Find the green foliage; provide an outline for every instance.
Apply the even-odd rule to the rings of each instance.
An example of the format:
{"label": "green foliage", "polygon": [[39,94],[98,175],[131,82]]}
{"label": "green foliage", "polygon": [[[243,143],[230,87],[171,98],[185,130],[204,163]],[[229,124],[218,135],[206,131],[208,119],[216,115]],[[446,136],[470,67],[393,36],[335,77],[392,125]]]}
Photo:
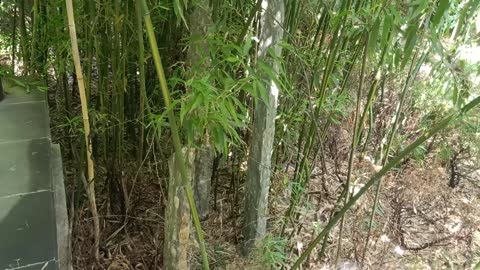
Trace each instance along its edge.
{"label": "green foliage", "polygon": [[69,134],[73,137],[79,137],[84,134],[83,124],[82,123],[82,118],[81,116],[77,116],[72,118],[65,117],[65,123],[58,126],[60,128],[67,128]]}
{"label": "green foliage", "polygon": [[185,0],[174,0],[173,3],[174,12],[178,19],[177,22],[179,23],[180,21],[184,23],[187,28],[189,28],[188,27],[184,14],[184,10],[185,10],[187,5],[187,1]]}
{"label": "green foliage", "polygon": [[[238,46],[232,42],[224,39],[218,34],[213,34],[206,37],[209,51],[206,55],[211,56],[211,59],[204,59],[204,61],[211,62],[211,66],[206,66],[202,71],[195,67],[189,72],[188,79],[176,77],[172,79],[176,81],[177,86],[186,89],[180,100],[180,123],[184,131],[187,143],[191,145],[196,145],[207,137],[219,152],[227,154],[229,144],[239,145],[243,142],[237,132],[248,124],[248,110],[239,98],[243,93],[250,94],[255,98],[264,96],[265,88],[258,89],[263,84],[253,75],[236,78],[232,71],[240,69],[246,70],[250,47],[248,42],[244,47]],[[194,37],[189,40],[191,46],[196,46]],[[185,74],[185,72],[178,72],[178,74]]]}
{"label": "green foliage", "polygon": [[268,234],[263,241],[263,249],[262,260],[264,264],[271,268],[276,269],[280,269],[286,266],[286,263],[288,259],[287,254],[287,239],[282,238],[273,236]]}
{"label": "green foliage", "polygon": [[440,0],[437,8],[436,9],[435,14],[432,18],[432,22],[433,26],[437,26],[440,22],[444,15],[447,11],[450,5],[450,0]]}
{"label": "green foliage", "polygon": [[[246,126],[246,114],[247,110],[241,103],[236,96],[236,91],[243,89],[246,82],[238,81],[234,81],[230,78],[226,77],[221,81],[208,75],[204,77],[192,79],[184,82],[185,88],[188,89],[186,94],[182,96],[180,108],[180,122],[184,129],[186,135],[187,141],[190,145],[197,143],[198,139],[208,134],[218,151],[226,154],[229,143],[238,144],[242,142],[236,130]],[[218,82],[217,87],[215,87],[215,82]]]}
{"label": "green foliage", "polygon": [[[38,79],[26,77],[25,78],[17,77],[10,75],[2,75],[0,69],[0,75],[13,86],[19,86],[25,89],[27,93],[29,93],[33,90],[41,91],[42,92],[46,92],[48,89],[43,82],[39,81]],[[9,73],[4,73],[7,74],[11,74]]]}
{"label": "green foliage", "polygon": [[425,159],[427,152],[426,148],[422,145],[418,147],[412,152],[412,158],[417,161],[421,163],[422,164]]}
{"label": "green foliage", "polygon": [[351,107],[351,101],[348,96],[345,92],[341,92],[337,94],[332,94],[332,96],[329,96],[326,101],[324,106],[325,114],[329,116],[327,120],[332,122],[332,124],[337,125],[341,123],[346,117],[350,113]]}
{"label": "green foliage", "polygon": [[7,1],[0,1],[0,18],[8,18],[8,20],[4,19],[0,21],[0,56],[10,53],[9,49],[11,49],[12,36],[13,22],[12,17],[14,5],[14,1],[9,0]]}
{"label": "green foliage", "polygon": [[231,254],[229,254],[227,250],[224,249],[221,245],[217,244],[216,243],[214,247],[214,251],[215,257],[214,255],[215,263],[215,269],[219,268],[221,269],[225,269],[227,266],[228,265]]}
{"label": "green foliage", "polygon": [[439,153],[438,156],[441,161],[446,162],[451,159],[453,155],[453,151],[452,146],[447,143],[442,143],[440,147]]}

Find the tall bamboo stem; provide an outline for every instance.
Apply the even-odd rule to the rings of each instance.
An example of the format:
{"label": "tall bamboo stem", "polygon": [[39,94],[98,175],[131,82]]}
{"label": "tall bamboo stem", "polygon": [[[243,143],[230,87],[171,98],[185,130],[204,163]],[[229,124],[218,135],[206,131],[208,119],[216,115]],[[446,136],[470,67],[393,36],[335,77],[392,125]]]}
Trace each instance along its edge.
{"label": "tall bamboo stem", "polygon": [[[351,179],[353,168],[353,162],[355,157],[355,153],[358,145],[359,132],[362,127],[360,116],[360,110],[364,79],[365,79],[365,72],[366,64],[368,56],[368,45],[369,35],[367,31],[366,35],[366,39],[362,64],[361,69],[359,85],[357,93],[356,108],[355,112],[354,129],[350,151],[348,163],[348,167],[346,183],[344,189],[346,190],[345,203],[346,204],[349,198],[349,195],[351,183]],[[338,261],[341,253],[344,222],[344,218],[342,215],[340,226],[338,241],[337,253],[335,259],[335,268],[337,268]]]}
{"label": "tall bamboo stem", "polygon": [[[388,140],[387,145],[385,152],[383,161],[381,161],[382,167],[387,163],[393,140],[397,130],[399,124],[400,118],[400,114],[402,110],[407,91],[410,87],[415,78],[418,71],[424,62],[428,53],[424,53],[419,61],[416,61],[417,58],[416,55],[413,57],[411,65],[409,70],[407,79],[404,87],[402,91],[399,104],[395,114],[395,120],[391,129]],[[371,229],[372,229],[375,216],[375,210],[378,204],[381,188],[382,178],[380,178],[376,185],[376,188],[373,206],[372,206],[367,235],[364,248],[361,259],[361,263],[363,264],[366,254],[371,235]]]}
{"label": "tall bamboo stem", "polygon": [[142,19],[141,6],[138,0],[136,3],[136,19],[137,27],[138,53],[139,83],[140,81],[139,98],[139,136],[138,155],[138,159],[139,165],[143,158],[143,154],[145,131],[144,125],[145,117],[145,103],[147,98],[146,95],[146,81],[145,66],[144,64],[145,58],[144,54],[145,50],[144,45],[143,26]]}
{"label": "tall bamboo stem", "polygon": [[156,70],[165,104],[167,108],[170,127],[172,132],[172,139],[173,139],[177,164],[180,169],[181,178],[182,178],[190,208],[192,213],[193,220],[199,243],[203,266],[203,269],[208,270],[209,268],[208,259],[203,233],[197,211],[194,200],[193,191],[188,179],[187,171],[181,145],[178,126],[177,127],[177,122],[172,105],[171,97],[160,56],[151,18],[146,0],[136,0],[141,1],[143,9],[145,23],[148,37],[154,60]]}
{"label": "tall bamboo stem", "polygon": [[88,176],[86,189],[90,204],[94,225],[94,249],[95,259],[99,261],[99,240],[100,236],[99,219],[95,199],[94,170],[94,166],[92,154],[91,133],[88,112],[88,108],[85,89],[84,81],[80,59],[75,23],[72,0],[66,0],[67,14],[72,48],[72,52],[78,84],[80,96],[82,114],[86,147],[87,151],[87,168]]}

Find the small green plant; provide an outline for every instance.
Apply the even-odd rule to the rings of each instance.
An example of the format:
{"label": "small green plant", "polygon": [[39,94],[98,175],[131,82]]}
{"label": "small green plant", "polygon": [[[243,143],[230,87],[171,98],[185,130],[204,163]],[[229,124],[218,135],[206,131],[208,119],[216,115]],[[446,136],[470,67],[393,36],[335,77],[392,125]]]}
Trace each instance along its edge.
{"label": "small green plant", "polygon": [[7,80],[14,86],[20,86],[24,88],[27,93],[29,93],[34,89],[35,89],[42,92],[45,92],[49,89],[43,83],[37,80],[24,79],[16,77],[11,76],[7,76],[6,79]]}
{"label": "small green plant", "polygon": [[267,235],[264,240],[263,243],[262,263],[266,264],[265,265],[274,269],[280,269],[287,265],[286,264],[288,258],[287,253],[287,239],[273,236],[271,235]]}
{"label": "small green plant", "polygon": [[229,258],[231,256],[226,249],[219,244],[218,243],[214,245],[214,254],[215,254],[214,258],[215,264],[215,268],[225,269],[228,264]]}
{"label": "small green plant", "polygon": [[413,151],[412,156],[413,159],[421,163],[422,164],[425,159],[427,152],[426,148],[422,145],[418,147]]}

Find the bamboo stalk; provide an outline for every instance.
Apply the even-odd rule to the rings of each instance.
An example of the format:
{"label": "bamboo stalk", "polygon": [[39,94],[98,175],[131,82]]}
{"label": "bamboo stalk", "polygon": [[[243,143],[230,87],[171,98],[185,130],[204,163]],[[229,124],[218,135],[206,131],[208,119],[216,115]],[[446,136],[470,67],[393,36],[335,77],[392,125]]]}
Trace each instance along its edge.
{"label": "bamboo stalk", "polygon": [[100,236],[99,219],[95,199],[94,166],[92,152],[91,133],[88,112],[88,108],[85,90],[84,80],[81,65],[77,38],[72,0],[66,0],[67,13],[70,36],[72,48],[72,52],[78,84],[80,96],[82,114],[84,129],[85,141],[87,152],[87,168],[88,176],[86,189],[90,204],[94,226],[94,254],[97,261],[99,260],[99,241]]}
{"label": "bamboo stalk", "polygon": [[[416,54],[413,58],[405,85],[402,91],[399,104],[395,114],[395,120],[391,129],[384,156],[384,158],[381,164],[384,166],[388,160],[389,155],[394,137],[396,133],[398,126],[400,118],[400,114],[402,110],[407,91],[410,87],[412,83],[415,79],[418,71],[424,62],[428,53],[424,53],[418,62],[416,62]],[[374,202],[372,206],[367,235],[361,259],[361,264],[363,264],[366,254],[368,248],[368,244],[371,236],[371,231],[373,224],[375,216],[375,210],[378,204],[379,197],[381,188],[382,178],[380,178],[376,185],[376,189],[375,193]]]}
{"label": "bamboo stalk", "polygon": [[[363,125],[360,118],[360,109],[363,87],[365,76],[365,71],[368,54],[369,35],[367,31],[364,47],[364,51],[362,64],[361,69],[359,85],[357,93],[356,108],[355,112],[354,127],[354,131],[349,155],[347,177],[345,187],[344,189],[346,190],[345,203],[346,204],[349,198],[350,187],[351,183],[351,179],[353,168],[353,162],[355,157],[355,153],[358,145],[358,139],[360,130]],[[341,252],[342,242],[343,229],[344,225],[344,218],[342,215],[340,226],[338,241],[337,251],[335,259],[335,269],[337,267]]]}
{"label": "bamboo stalk", "polygon": [[144,54],[145,50],[144,45],[143,26],[142,19],[141,6],[139,0],[136,3],[136,19],[137,27],[138,53],[138,57],[139,79],[140,83],[139,96],[139,135],[138,156],[137,161],[141,164],[143,157],[144,142],[145,132],[145,103],[147,98],[146,95],[146,81],[145,66],[144,64],[145,58]]}
{"label": "bamboo stalk", "polygon": [[146,0],[136,0],[141,2],[143,9],[145,23],[148,37],[155,65],[156,70],[165,104],[168,111],[169,124],[172,132],[172,139],[173,139],[177,164],[180,169],[181,178],[182,178],[190,208],[192,213],[193,221],[196,231],[200,247],[203,269],[208,270],[209,266],[207,253],[203,236],[203,233],[198,215],[194,200],[192,187],[188,181],[188,177],[180,140],[179,131],[176,118],[172,106],[172,102],[159,52],[151,18]]}
{"label": "bamboo stalk", "polygon": [[90,25],[87,25],[87,48],[87,61],[85,65],[86,67],[86,96],[88,100],[90,99],[92,83],[93,69],[94,34],[97,25],[96,20],[95,10],[93,1],[87,1],[87,9],[86,11],[88,14],[87,18],[92,22]]}
{"label": "bamboo stalk", "polygon": [[[101,114],[107,115],[107,105],[108,103],[106,99],[107,93],[108,74],[108,70],[107,49],[106,50],[107,43],[100,41],[106,40],[108,35],[108,31],[109,27],[106,26],[104,19],[107,15],[102,1],[97,1],[95,9],[97,13],[96,30],[94,37],[95,41],[95,55],[98,73],[97,92],[98,90],[98,106],[97,108]],[[107,161],[107,150],[108,142],[107,138],[106,125],[104,124],[99,127],[104,130],[100,137],[100,144],[102,145],[102,149],[96,151],[101,152],[103,161]]]}
{"label": "bamboo stalk", "polygon": [[[343,27],[347,20],[343,20],[340,24],[335,27],[332,41],[330,42],[328,55],[326,55],[326,65],[323,71],[323,75],[318,93],[315,109],[313,113],[312,119],[318,119],[320,116],[321,109],[325,102],[329,79],[333,72],[337,61],[334,61],[339,53],[340,44],[336,40],[342,40],[344,37]],[[313,120],[309,126],[302,155],[302,158],[298,166],[296,166],[293,179],[293,182],[301,184],[304,191],[308,183],[308,179],[302,182],[302,178],[305,179],[303,172],[305,172],[312,152],[315,140],[314,136],[318,129],[317,127],[316,120]],[[289,207],[285,214],[285,219],[281,229],[280,235],[284,234],[285,229],[292,217],[291,216],[296,206],[304,193],[300,191],[291,198]],[[315,58],[314,63],[317,63],[321,58],[321,50],[327,30],[328,23],[324,23],[324,27],[322,31],[322,37]],[[317,139],[322,141],[325,136],[330,123],[329,119]],[[340,92],[344,91],[347,82],[350,75],[351,68],[348,68],[346,76]],[[349,3],[343,1],[339,13],[342,13],[349,5]],[[310,92],[313,92],[315,85],[315,80],[312,80],[310,86]],[[353,57],[352,67],[356,59],[358,48]],[[318,72],[317,70],[321,65],[317,64],[313,73]]]}

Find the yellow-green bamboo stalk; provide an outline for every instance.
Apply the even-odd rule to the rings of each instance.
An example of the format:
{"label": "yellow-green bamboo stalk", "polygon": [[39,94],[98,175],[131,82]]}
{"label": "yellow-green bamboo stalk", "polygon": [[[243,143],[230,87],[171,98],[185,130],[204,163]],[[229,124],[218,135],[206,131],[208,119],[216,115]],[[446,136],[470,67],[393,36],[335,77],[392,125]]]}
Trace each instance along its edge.
{"label": "yellow-green bamboo stalk", "polygon": [[[348,202],[351,183],[351,179],[353,167],[353,163],[358,143],[359,132],[363,125],[360,121],[360,110],[362,94],[364,80],[365,78],[365,69],[367,61],[368,55],[369,34],[367,31],[365,39],[364,52],[362,64],[361,69],[359,86],[357,94],[356,108],[355,112],[354,125],[354,131],[349,155],[347,177],[345,186],[346,194],[344,198],[345,204]],[[342,215],[339,231],[337,251],[335,259],[335,270],[338,264],[341,253],[344,222],[344,218]]]}
{"label": "yellow-green bamboo stalk", "polygon": [[72,48],[72,52],[78,84],[80,96],[82,114],[86,147],[87,151],[87,168],[88,176],[86,189],[90,204],[94,225],[94,252],[96,260],[99,261],[99,240],[100,236],[99,221],[95,199],[94,170],[94,166],[92,154],[92,147],[90,133],[91,135],[88,113],[88,108],[86,96],[85,87],[80,58],[75,24],[72,0],[66,0],[69,29]]}
{"label": "yellow-green bamboo stalk", "polygon": [[[424,62],[429,52],[423,54],[419,61],[417,61],[417,52],[413,58],[408,74],[406,82],[401,94],[399,104],[395,114],[395,120],[391,129],[390,134],[388,139],[383,161],[381,161],[381,166],[385,166],[388,160],[393,140],[399,125],[400,117],[405,99],[407,91],[410,87],[415,78],[418,71]],[[371,231],[373,227],[373,224],[375,216],[375,211],[377,207],[379,199],[381,188],[382,178],[380,178],[376,185],[376,189],[375,193],[374,202],[371,211],[369,222],[369,226],[367,232],[367,239],[366,237],[363,253],[362,251],[361,264],[363,265],[371,235]]]}
{"label": "yellow-green bamboo stalk", "polygon": [[200,250],[202,259],[203,269],[209,269],[208,257],[207,255],[203,233],[197,211],[194,200],[192,187],[188,181],[188,177],[180,139],[179,132],[174,111],[172,108],[172,103],[164,71],[162,64],[160,55],[158,51],[158,47],[149,11],[148,6],[145,0],[136,0],[141,1],[147,33],[160,85],[165,104],[168,112],[169,123],[172,133],[177,164],[180,169],[180,173],[182,178],[190,208],[200,247]]}

